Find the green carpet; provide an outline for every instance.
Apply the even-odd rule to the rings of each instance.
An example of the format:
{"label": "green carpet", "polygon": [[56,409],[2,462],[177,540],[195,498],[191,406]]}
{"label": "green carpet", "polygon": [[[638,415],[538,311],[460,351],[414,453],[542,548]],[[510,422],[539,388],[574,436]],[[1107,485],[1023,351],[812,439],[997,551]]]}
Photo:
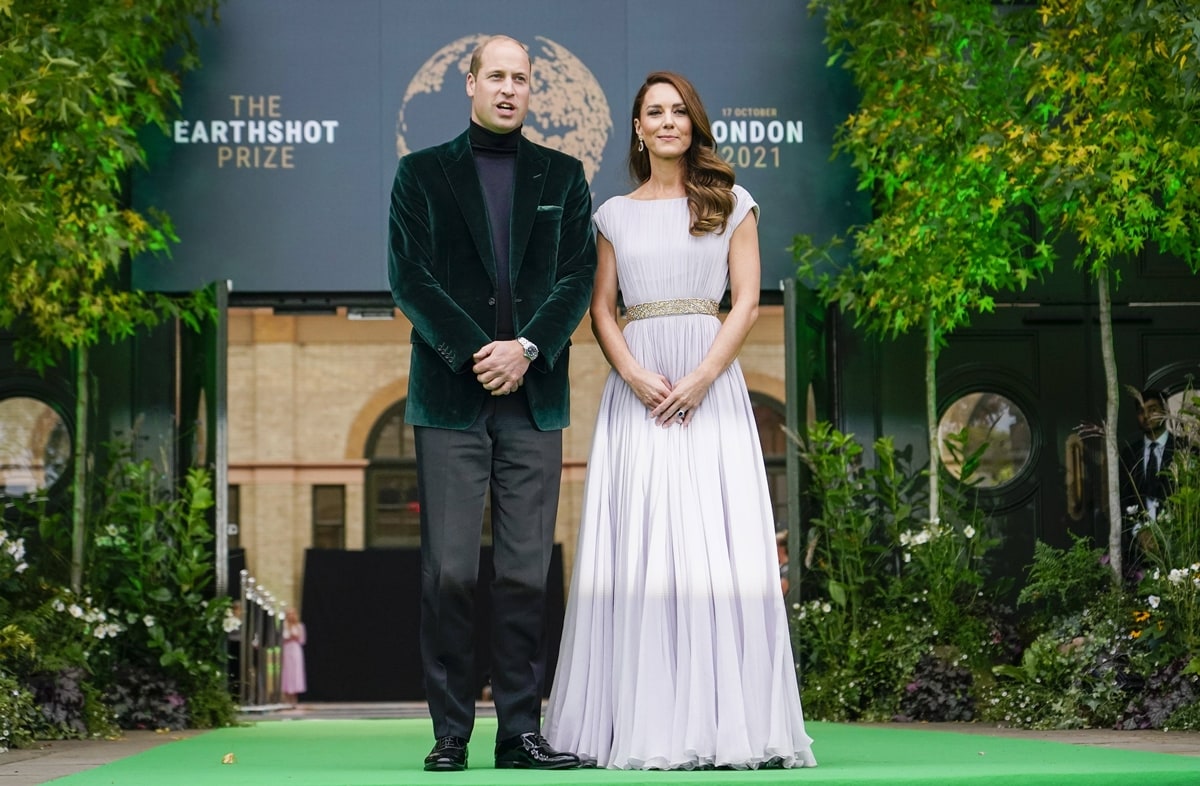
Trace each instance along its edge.
{"label": "green carpet", "polygon": [[[536,772],[493,769],[491,758],[495,719],[479,720],[470,750],[472,769],[462,773],[424,773],[420,765],[433,740],[428,720],[307,720],[263,722],[253,726],[217,730],[164,745],[105,766],[53,781],[61,786],[383,786],[402,784],[436,784],[440,786],[602,784],[689,786],[693,784],[961,784],[1037,786],[1068,783],[1072,786],[1151,784],[1157,786],[1200,785],[1200,758],[905,728],[809,723],[819,768],[783,771],[625,772],[599,770]],[[234,764],[222,764],[225,754],[233,754]]]}

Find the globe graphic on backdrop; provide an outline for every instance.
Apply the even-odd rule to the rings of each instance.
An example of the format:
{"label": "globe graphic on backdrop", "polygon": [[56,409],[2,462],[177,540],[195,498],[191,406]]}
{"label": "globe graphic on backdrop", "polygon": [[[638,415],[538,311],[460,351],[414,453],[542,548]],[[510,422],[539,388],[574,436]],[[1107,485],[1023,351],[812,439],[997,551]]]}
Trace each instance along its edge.
{"label": "globe graphic on backdrop", "polygon": [[[527,139],[581,159],[589,184],[599,169],[605,145],[613,127],[609,107],[600,85],[588,68],[569,50],[546,38],[538,37],[530,48],[532,93],[523,131]],[[396,142],[398,156],[447,140],[444,130],[447,118],[462,117],[461,128],[465,129],[470,109],[464,86],[473,50],[490,36],[480,34],[460,38],[441,48],[422,65],[407,87],[398,114]]]}

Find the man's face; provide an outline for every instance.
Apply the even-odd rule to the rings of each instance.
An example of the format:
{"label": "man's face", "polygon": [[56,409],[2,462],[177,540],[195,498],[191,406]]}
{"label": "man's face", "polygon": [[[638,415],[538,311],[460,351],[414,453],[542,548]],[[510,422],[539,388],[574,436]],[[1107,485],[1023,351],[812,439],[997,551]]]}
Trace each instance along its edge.
{"label": "man's face", "polygon": [[1165,412],[1160,402],[1153,399],[1147,399],[1138,413],[1139,426],[1145,433],[1153,435],[1161,434],[1165,421]]}
{"label": "man's face", "polygon": [[510,40],[502,39],[490,42],[482,52],[478,74],[468,74],[466,81],[467,94],[471,97],[471,119],[480,126],[496,133],[508,133],[520,127],[528,110],[530,90],[530,63],[527,53],[520,45]]}

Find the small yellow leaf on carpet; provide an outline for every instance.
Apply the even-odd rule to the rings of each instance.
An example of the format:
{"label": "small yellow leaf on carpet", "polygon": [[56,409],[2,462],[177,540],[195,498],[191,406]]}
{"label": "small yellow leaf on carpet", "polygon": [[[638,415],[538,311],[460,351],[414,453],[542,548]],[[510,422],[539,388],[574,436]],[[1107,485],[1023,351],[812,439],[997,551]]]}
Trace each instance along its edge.
{"label": "small yellow leaf on carpet", "polygon": [[232,764],[236,763],[234,753],[226,753],[222,760],[222,764]]}

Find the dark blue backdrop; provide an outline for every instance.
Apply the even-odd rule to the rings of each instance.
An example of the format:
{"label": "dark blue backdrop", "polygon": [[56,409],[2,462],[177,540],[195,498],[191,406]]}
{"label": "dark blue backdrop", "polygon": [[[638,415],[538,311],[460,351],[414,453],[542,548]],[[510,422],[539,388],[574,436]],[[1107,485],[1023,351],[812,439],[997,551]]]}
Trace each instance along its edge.
{"label": "dark blue backdrop", "polygon": [[162,208],[172,217],[181,240],[170,260],[139,258],[133,265],[134,285],[150,290],[185,291],[222,278],[232,280],[234,301],[249,293],[387,293],[386,266],[387,198],[398,153],[443,141],[465,129],[469,112],[463,71],[474,37],[501,31],[531,46],[535,92],[527,128],[531,136],[585,159],[597,203],[630,189],[625,166],[631,98],[647,72],[665,68],[686,74],[699,88],[725,155],[762,207],[763,290],[775,290],[794,268],[787,247],[797,231],[827,237],[852,222],[857,201],[849,167],[829,161],[834,130],[852,108],[851,87],[841,70],[827,67],[822,24],[799,3],[768,0],[663,0],[657,3],[532,0],[499,3],[467,0],[238,0],[222,7],[220,25],[201,31],[202,69],[187,76],[181,120],[167,137],[148,131],[149,168],[135,178],[134,204]]}

